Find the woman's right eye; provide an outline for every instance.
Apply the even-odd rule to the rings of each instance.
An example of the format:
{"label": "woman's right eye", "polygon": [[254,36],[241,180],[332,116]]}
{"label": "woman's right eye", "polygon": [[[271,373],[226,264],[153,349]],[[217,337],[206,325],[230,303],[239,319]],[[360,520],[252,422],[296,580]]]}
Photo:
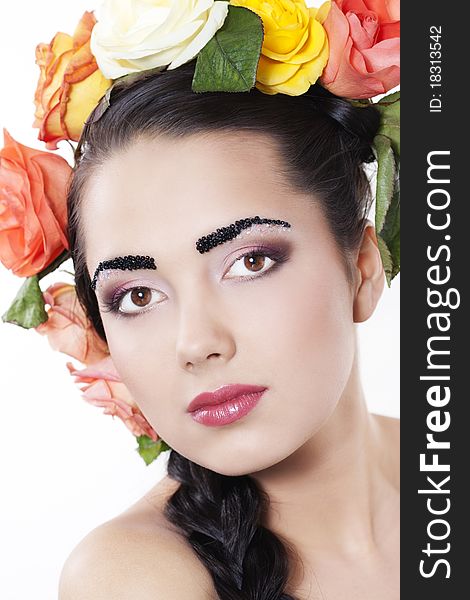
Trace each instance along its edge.
{"label": "woman's right eye", "polygon": [[104,312],[116,312],[123,313],[127,315],[133,315],[146,312],[152,304],[151,303],[152,297],[158,297],[159,292],[148,287],[142,286],[124,289],[117,289],[110,301],[104,301],[105,308]]}

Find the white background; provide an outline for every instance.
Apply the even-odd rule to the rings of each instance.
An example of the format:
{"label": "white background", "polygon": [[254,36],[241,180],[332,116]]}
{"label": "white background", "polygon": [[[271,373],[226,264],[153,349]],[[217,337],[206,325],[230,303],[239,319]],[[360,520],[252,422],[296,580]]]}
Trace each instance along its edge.
{"label": "white background", "polygon": [[[167,453],[147,468],[135,450],[135,439],[118,419],[114,420],[83,401],[65,366],[69,357],[51,350],[46,339],[35,332],[0,322],[0,434],[1,476],[0,512],[0,597],[4,600],[52,600],[56,598],[59,573],[66,557],[83,536],[96,526],[125,509],[164,475]],[[0,70],[1,76],[0,127],[6,127],[12,136],[21,143],[41,149],[46,147],[37,138],[37,130],[31,127],[34,112],[33,97],[39,71],[35,64],[34,50],[37,42],[49,42],[57,30],[72,33],[84,10],[96,8],[96,2],[54,0],[30,1],[3,3],[0,15]],[[399,417],[399,307],[400,283],[398,275],[389,290],[386,286],[377,311],[370,320],[358,327],[363,383],[370,411]],[[0,266],[0,315],[5,312],[23,281]],[[42,290],[55,280],[72,281],[68,275],[56,272],[41,281]],[[60,153],[71,161],[71,153],[66,143],[62,141]],[[70,259],[62,267],[72,270]]]}

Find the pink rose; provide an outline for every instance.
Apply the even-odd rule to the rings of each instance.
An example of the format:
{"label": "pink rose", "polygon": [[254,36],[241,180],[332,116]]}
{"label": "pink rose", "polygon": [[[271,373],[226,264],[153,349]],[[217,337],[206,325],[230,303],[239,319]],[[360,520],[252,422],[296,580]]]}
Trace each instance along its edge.
{"label": "pink rose", "polygon": [[119,417],[135,436],[145,435],[156,441],[160,438],[138,408],[126,386],[122,382],[114,366],[111,357],[108,356],[82,370],[76,370],[71,362],[67,362],[67,367],[71,375],[75,377],[75,383],[84,385],[80,387],[84,400],[96,406],[105,408],[104,413]]}
{"label": "pink rose", "polygon": [[322,85],[338,96],[354,99],[369,98],[386,92],[400,83],[400,27],[399,0],[333,0],[329,14],[323,25],[327,33],[330,46],[330,57],[320,80]]}
{"label": "pink rose", "polygon": [[109,354],[108,346],[97,334],[94,328],[85,315],[76,295],[75,286],[66,283],[58,282],[48,287],[43,293],[44,301],[51,307],[47,310],[48,320],[35,328],[37,332],[48,337],[48,341],[53,349],[66,354],[85,364],[94,363]]}

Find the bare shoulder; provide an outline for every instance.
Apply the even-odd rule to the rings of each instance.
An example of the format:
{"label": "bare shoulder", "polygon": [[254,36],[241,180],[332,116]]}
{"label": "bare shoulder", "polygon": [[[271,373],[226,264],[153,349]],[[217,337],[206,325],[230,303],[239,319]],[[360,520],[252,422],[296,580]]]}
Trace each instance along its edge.
{"label": "bare shoulder", "polygon": [[210,574],[187,541],[163,517],[163,505],[171,485],[167,479],[157,486],[122,514],[98,526],[85,536],[73,550],[64,564],[59,583],[59,600],[151,600],[179,600],[187,597],[196,600],[213,600],[217,597]]}

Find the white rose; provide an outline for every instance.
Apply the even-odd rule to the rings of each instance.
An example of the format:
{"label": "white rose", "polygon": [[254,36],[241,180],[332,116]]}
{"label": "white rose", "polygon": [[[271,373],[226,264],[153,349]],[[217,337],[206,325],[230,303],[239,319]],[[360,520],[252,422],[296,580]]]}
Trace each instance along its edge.
{"label": "white rose", "polygon": [[127,74],[165,66],[169,69],[173,69],[193,59],[209,41],[223,24],[228,11],[228,2],[217,0],[105,0],[97,13],[97,21],[91,33],[91,49],[104,76],[112,80]]}

